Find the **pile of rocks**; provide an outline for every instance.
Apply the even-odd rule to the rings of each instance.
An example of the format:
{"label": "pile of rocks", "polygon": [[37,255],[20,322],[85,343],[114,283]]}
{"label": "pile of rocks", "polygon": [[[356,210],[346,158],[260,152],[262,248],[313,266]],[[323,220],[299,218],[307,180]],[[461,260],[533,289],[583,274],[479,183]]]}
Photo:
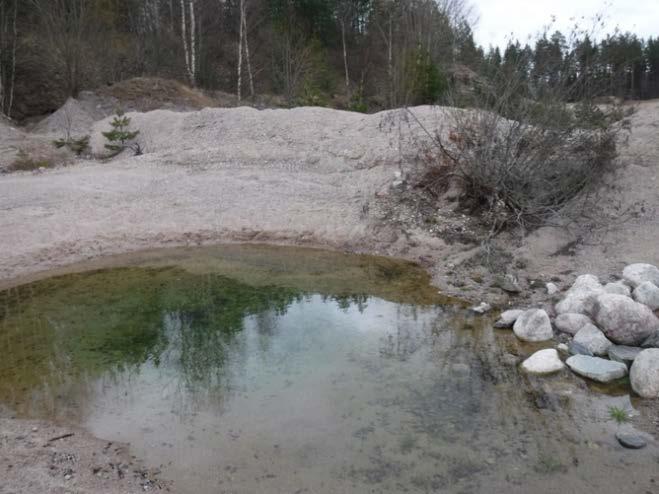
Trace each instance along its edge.
{"label": "pile of rocks", "polygon": [[659,319],[654,311],[659,310],[659,268],[649,264],[631,264],[624,269],[620,281],[603,285],[596,276],[588,274],[579,276],[562,298],[550,311],[554,320],[544,309],[512,310],[503,312],[494,326],[500,328],[512,328],[515,335],[523,341],[536,342],[547,341],[562,333],[562,339],[569,338],[569,344],[558,344],[558,350],[570,355],[563,364],[556,349],[546,349],[535,353],[521,365],[524,371],[541,374],[555,372],[564,368],[565,364],[576,374],[604,383],[629,375],[632,389],[643,398],[659,398]]}

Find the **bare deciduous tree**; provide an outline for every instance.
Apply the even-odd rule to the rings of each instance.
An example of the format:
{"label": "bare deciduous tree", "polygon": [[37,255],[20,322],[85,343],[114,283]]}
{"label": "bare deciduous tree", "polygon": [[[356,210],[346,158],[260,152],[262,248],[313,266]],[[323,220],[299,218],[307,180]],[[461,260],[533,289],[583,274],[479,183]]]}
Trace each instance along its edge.
{"label": "bare deciduous tree", "polygon": [[15,77],[16,67],[16,51],[18,36],[17,24],[18,4],[18,0],[0,0],[0,112],[11,118],[14,98]]}
{"label": "bare deciduous tree", "polygon": [[28,0],[37,12],[45,34],[50,42],[49,46],[54,52],[55,58],[59,63],[64,72],[67,94],[76,97],[81,87],[83,76],[83,63],[87,38],[93,27],[92,19],[89,15],[90,0]]}

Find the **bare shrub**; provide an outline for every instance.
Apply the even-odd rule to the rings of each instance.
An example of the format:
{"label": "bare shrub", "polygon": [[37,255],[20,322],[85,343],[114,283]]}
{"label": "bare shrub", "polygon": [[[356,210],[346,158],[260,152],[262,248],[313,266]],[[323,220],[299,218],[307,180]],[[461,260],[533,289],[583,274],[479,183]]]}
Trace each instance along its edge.
{"label": "bare shrub", "polygon": [[[513,222],[527,226],[539,226],[562,214],[569,214],[566,208],[573,202],[586,199],[589,192],[599,185],[605,173],[613,169],[616,156],[616,133],[612,128],[584,129],[575,122],[562,122],[557,126],[538,123],[536,118],[507,119],[491,111],[483,110],[452,112],[452,141],[446,145],[440,141],[441,159],[438,165],[461,182],[464,203],[475,212],[482,212],[496,230]],[[548,110],[536,108],[532,110],[534,114]]]}
{"label": "bare shrub", "polygon": [[574,61],[568,56],[556,66],[542,68],[542,72],[551,74],[553,79],[531,78],[527,69],[504,67],[476,92],[474,108],[446,110],[448,127],[431,135],[435,148],[429,161],[430,168],[423,185],[437,192],[457,182],[461,189],[461,204],[481,216],[493,234],[513,224],[531,228],[551,223],[565,224],[591,212],[602,196],[596,193],[601,187],[608,173],[615,169],[620,132],[626,128],[619,105],[595,105],[595,99],[600,93],[595,83],[584,84],[582,78],[574,76]]}

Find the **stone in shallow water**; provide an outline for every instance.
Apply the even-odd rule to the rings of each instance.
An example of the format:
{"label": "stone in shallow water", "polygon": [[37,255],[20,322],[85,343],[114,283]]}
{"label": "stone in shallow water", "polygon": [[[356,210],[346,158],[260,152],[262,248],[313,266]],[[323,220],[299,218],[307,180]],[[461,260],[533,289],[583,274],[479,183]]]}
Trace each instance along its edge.
{"label": "stone in shallow water", "polygon": [[520,315],[524,314],[524,310],[508,310],[501,313],[498,320],[495,322],[494,327],[498,329],[502,329],[511,328]]}
{"label": "stone in shallow water", "polygon": [[558,356],[558,352],[554,349],[545,349],[537,352],[532,355],[522,363],[522,369],[529,373],[538,374],[548,374],[562,370],[565,366]]}
{"label": "stone in shallow water", "polygon": [[626,364],[629,367],[640,352],[641,348],[622,345],[612,345],[608,350],[608,355],[610,359],[619,362]]}
{"label": "stone in shallow water", "polygon": [[646,446],[647,442],[642,436],[631,433],[617,432],[616,437],[620,444],[626,448],[633,449],[640,449]]}
{"label": "stone in shallow water", "polygon": [[579,343],[574,341],[570,341],[568,345],[568,352],[572,355],[580,355],[593,356],[593,354],[588,348],[583,345]]}
{"label": "stone in shallow water", "polygon": [[470,310],[471,311],[477,314],[484,314],[488,312],[492,309],[491,305],[486,302],[481,302],[479,305],[471,307]]}
{"label": "stone in shallow water", "polygon": [[595,326],[591,324],[587,324],[578,331],[574,337],[573,342],[581,345],[589,350],[593,355],[600,356],[604,356],[608,355],[608,351],[612,344],[600,330]]}
{"label": "stone in shallow water", "polygon": [[612,361],[597,357],[592,357],[584,355],[575,355],[567,359],[566,363],[571,370],[580,375],[602,383],[607,383],[623,377],[628,374],[626,365],[619,362]]}

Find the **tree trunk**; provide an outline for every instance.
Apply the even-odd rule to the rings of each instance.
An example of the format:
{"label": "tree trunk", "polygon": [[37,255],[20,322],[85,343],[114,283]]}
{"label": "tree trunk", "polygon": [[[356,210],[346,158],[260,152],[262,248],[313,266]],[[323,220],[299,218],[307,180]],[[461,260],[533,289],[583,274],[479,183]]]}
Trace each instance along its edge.
{"label": "tree trunk", "polygon": [[249,81],[250,95],[251,98],[254,98],[255,94],[254,87],[253,75],[251,65],[249,47],[248,41],[247,18],[246,13],[243,17],[243,28],[245,48],[245,55],[247,66],[248,77]]}
{"label": "tree trunk", "polygon": [[17,28],[17,18],[18,0],[15,0],[14,5],[13,28],[12,55],[12,68],[10,84],[9,95],[9,100],[6,114],[10,119],[12,114],[14,95],[15,82],[16,64],[16,50],[18,33]]}
{"label": "tree trunk", "polygon": [[186,12],[184,0],[180,0],[181,8],[181,33],[184,52],[185,63],[187,72],[189,78],[190,74],[190,55],[188,46],[187,35],[186,16]]}
{"label": "tree trunk", "polygon": [[344,66],[346,91],[349,92],[350,84],[348,63],[346,42],[345,35],[345,20],[342,18],[340,22],[341,26],[341,31],[342,43]]}
{"label": "tree trunk", "polygon": [[240,0],[239,9],[240,9],[239,22],[239,35],[238,52],[237,75],[237,100],[241,102],[242,94],[242,67],[243,49],[244,21],[243,17],[244,15],[244,0]]}
{"label": "tree trunk", "polygon": [[388,75],[390,90],[390,104],[393,108],[395,105],[395,94],[393,75],[393,19],[390,13],[389,21],[388,54]]}
{"label": "tree trunk", "polygon": [[185,0],[180,0],[181,4],[181,31],[184,53],[187,74],[191,85],[196,87],[196,66],[197,62],[196,58],[197,54],[196,37],[196,23],[194,5],[194,0],[189,0],[188,4],[189,12],[189,20],[190,40],[188,41],[188,32],[186,13]]}
{"label": "tree trunk", "polygon": [[189,0],[190,18],[190,22],[191,44],[190,49],[191,57],[190,55],[191,63],[190,71],[191,77],[191,83],[194,88],[196,85],[196,78],[197,56],[196,33],[196,22],[194,6],[194,0]]}
{"label": "tree trunk", "polygon": [[173,1],[175,0],[169,0],[170,20],[170,29],[173,34],[174,32],[174,5]]}

